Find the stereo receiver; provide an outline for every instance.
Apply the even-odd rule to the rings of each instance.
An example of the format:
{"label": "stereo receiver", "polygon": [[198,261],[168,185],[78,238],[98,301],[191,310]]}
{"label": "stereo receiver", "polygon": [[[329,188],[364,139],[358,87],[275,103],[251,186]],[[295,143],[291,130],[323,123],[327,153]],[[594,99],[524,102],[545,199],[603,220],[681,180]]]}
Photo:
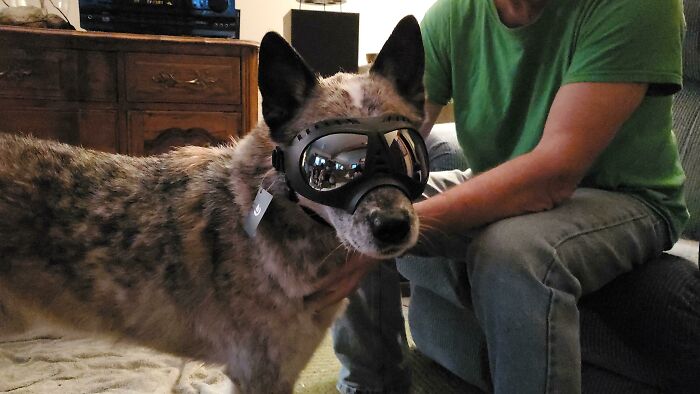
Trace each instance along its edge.
{"label": "stereo receiver", "polygon": [[80,25],[84,30],[97,31],[157,34],[240,38],[240,11],[235,8],[235,0],[79,0]]}

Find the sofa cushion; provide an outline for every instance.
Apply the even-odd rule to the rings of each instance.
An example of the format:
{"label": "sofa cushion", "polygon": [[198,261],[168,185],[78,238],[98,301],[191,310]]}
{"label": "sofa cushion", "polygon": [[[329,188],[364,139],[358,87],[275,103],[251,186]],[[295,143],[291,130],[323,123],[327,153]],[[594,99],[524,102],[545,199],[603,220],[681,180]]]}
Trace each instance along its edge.
{"label": "sofa cushion", "polygon": [[700,363],[700,272],[696,263],[667,254],[657,258],[618,278],[598,291],[583,298],[580,303],[582,356],[583,361],[627,377],[632,380],[645,383],[675,393],[695,393],[700,384],[700,375],[696,372]]}
{"label": "sofa cushion", "polygon": [[686,79],[683,89],[674,96],[673,123],[677,138],[683,167],[686,173],[685,196],[691,218],[682,236],[696,240],[700,239],[700,81]]}
{"label": "sofa cushion", "polygon": [[469,168],[467,160],[464,155],[457,139],[455,123],[444,123],[434,125],[429,136],[426,139],[426,144],[430,161],[430,171],[441,171],[458,169],[463,170]]}
{"label": "sofa cushion", "polygon": [[685,191],[688,207],[691,217],[683,236],[696,240],[700,239],[700,130],[700,77],[700,0],[684,0],[684,12],[687,25],[683,51],[683,62],[684,84],[683,89],[674,96],[673,119],[673,126],[676,133],[683,167],[686,173],[687,178]]}
{"label": "sofa cushion", "polygon": [[700,243],[697,241],[685,239],[680,239],[677,243],[673,245],[672,249],[668,250],[666,253],[686,259],[693,262],[697,265],[699,260]]}
{"label": "sofa cushion", "polygon": [[700,81],[700,56],[697,55],[700,48],[700,0],[684,0],[684,12],[686,23],[686,33],[684,41],[683,54],[683,62],[684,78],[696,81]]}

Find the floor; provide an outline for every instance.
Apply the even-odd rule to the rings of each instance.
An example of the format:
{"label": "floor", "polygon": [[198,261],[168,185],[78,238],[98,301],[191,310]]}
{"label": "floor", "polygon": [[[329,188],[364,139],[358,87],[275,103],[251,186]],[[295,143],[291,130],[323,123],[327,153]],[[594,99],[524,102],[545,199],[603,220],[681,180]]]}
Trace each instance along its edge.
{"label": "floor", "polygon": [[[413,374],[413,385],[410,394],[485,394],[481,390],[468,384],[450,372],[418,352],[410,336],[410,330],[407,329],[411,351],[409,355],[409,361]],[[332,350],[332,341],[329,334],[324,340],[307,367],[303,372],[294,390],[294,394],[329,394],[336,393],[335,384],[340,365]],[[405,296],[402,300],[404,316],[407,317],[410,298]]]}

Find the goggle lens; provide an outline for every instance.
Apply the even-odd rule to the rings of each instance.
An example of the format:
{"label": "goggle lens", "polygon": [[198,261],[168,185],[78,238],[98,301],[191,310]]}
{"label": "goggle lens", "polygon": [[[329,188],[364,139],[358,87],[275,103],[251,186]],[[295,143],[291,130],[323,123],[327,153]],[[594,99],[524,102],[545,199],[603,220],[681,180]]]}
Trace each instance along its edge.
{"label": "goggle lens", "polygon": [[361,175],[365,169],[368,140],[367,135],[343,133],[328,135],[320,138],[311,143],[304,151],[301,163],[302,173],[308,184],[316,191],[328,191],[342,187],[356,177]]}
{"label": "goggle lens", "polygon": [[[368,143],[369,139],[367,135],[348,133],[328,134],[315,140],[305,148],[301,158],[301,165],[302,175],[310,187],[317,191],[328,191],[337,189],[347,184],[364,173],[366,169]],[[392,168],[418,182],[423,182],[427,176],[427,165],[426,158],[415,139],[419,138],[407,129],[399,129],[384,133],[383,135],[389,149]]]}
{"label": "goggle lens", "polygon": [[416,144],[414,140],[414,136],[406,129],[400,129],[385,133],[384,137],[387,142],[389,149],[392,154],[392,158],[395,162],[396,168],[401,168],[403,173],[418,182],[422,182],[426,176],[426,170],[427,166],[424,156],[417,151]]}

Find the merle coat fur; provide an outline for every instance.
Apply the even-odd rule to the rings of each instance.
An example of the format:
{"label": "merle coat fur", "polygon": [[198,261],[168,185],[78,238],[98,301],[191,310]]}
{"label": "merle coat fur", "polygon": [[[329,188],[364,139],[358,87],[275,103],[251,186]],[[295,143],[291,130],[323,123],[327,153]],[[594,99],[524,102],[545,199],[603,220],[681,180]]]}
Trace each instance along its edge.
{"label": "merle coat fur", "polygon": [[[384,47],[371,71],[365,75],[339,74],[323,80],[314,75],[299,56],[280,36],[270,32],[261,42],[259,76],[264,122],[242,140],[218,148],[186,147],[159,156],[139,158],[103,153],[48,141],[0,133],[0,334],[20,331],[37,322],[57,324],[130,341],[185,357],[223,365],[239,391],[245,393],[290,393],[299,374],[344,303],[337,304],[320,311],[310,310],[304,300],[319,281],[342,265],[350,248],[375,257],[393,257],[415,244],[419,224],[408,199],[395,187],[376,188],[363,199],[354,214],[290,197],[283,175],[272,169],[270,155],[276,145],[286,145],[296,132],[324,118],[374,116],[394,111],[420,123],[423,103],[423,51],[417,22],[410,16],[401,21]],[[399,210],[411,227],[403,239],[388,244],[378,239],[368,215]],[[275,196],[253,239],[242,230],[242,223],[261,184]],[[304,204],[332,225],[323,226],[301,210]]]}

